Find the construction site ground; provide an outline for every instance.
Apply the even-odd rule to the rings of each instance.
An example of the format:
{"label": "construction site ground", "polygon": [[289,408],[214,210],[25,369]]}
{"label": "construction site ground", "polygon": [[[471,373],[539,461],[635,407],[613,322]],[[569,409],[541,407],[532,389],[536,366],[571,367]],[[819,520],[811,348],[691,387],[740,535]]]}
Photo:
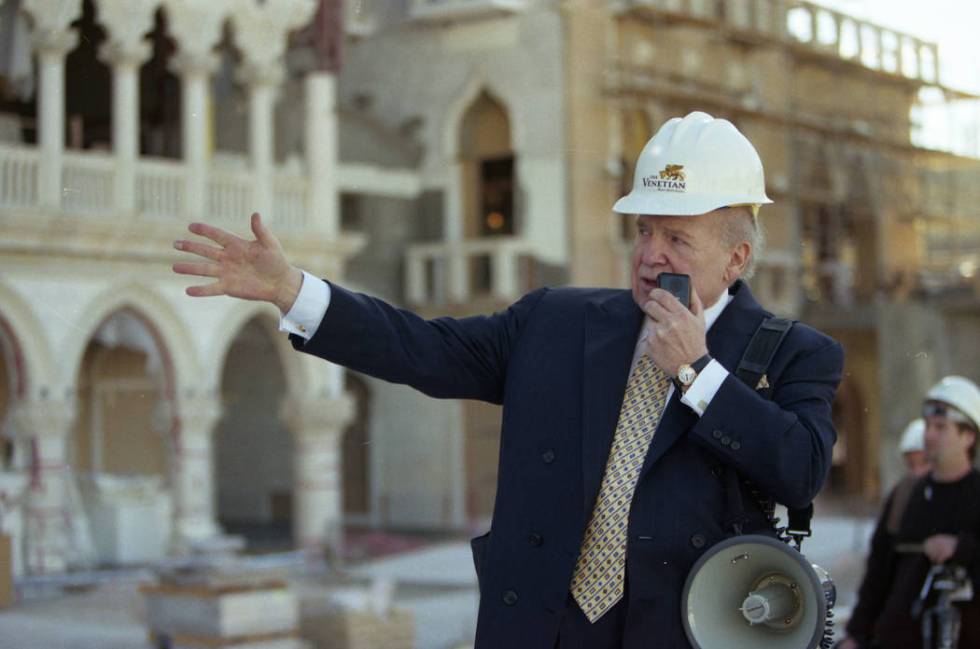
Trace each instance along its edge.
{"label": "construction site ground", "polygon": [[[396,548],[393,552],[348,563],[341,573],[322,564],[312,565],[294,552],[279,555],[283,565],[295,564],[290,582],[299,590],[369,590],[372,582],[391,579],[396,585],[392,604],[413,610],[416,649],[453,649],[471,643],[475,629],[478,593],[467,539],[444,539],[422,544],[417,539],[392,537],[386,546]],[[152,566],[69,575],[58,578],[27,578],[17,583],[21,600],[8,610],[0,611],[0,649],[152,649],[144,623],[139,585],[154,578]],[[803,544],[807,559],[828,569],[837,584],[839,595],[836,617],[839,623],[846,619],[854,602],[854,594],[863,573],[863,559],[874,522],[869,516],[827,515],[814,519],[814,536]],[[374,537],[374,546],[367,544],[368,554],[385,544],[382,537]]]}

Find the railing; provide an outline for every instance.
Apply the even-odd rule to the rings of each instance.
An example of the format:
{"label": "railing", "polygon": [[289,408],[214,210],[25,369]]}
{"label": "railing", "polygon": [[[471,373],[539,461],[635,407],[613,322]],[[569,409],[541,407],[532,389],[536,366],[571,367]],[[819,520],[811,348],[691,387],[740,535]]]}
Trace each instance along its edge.
{"label": "railing", "polygon": [[87,153],[65,152],[62,176],[62,208],[69,213],[109,216],[114,208],[115,168],[115,161],[112,156],[104,153]]}
{"label": "railing", "polygon": [[515,299],[528,288],[522,262],[531,256],[531,249],[527,241],[513,237],[494,237],[485,239],[412,245],[406,255],[405,292],[409,303],[434,305],[448,302],[463,303],[477,297],[491,297],[509,301]]}
{"label": "railing", "polygon": [[172,218],[183,213],[185,202],[186,168],[181,162],[162,159],[142,159],[137,163],[136,178],[136,209],[139,214],[152,218]]}
{"label": "railing", "polygon": [[206,212],[208,218],[216,221],[239,222],[254,210],[255,206],[253,195],[254,177],[247,171],[227,170],[213,167],[210,175],[207,195]]}
{"label": "railing", "polygon": [[273,223],[277,226],[283,226],[287,229],[298,229],[309,225],[308,192],[309,183],[305,176],[297,175],[278,174],[274,177],[273,192]]}
{"label": "railing", "polygon": [[734,30],[796,44],[817,53],[834,56],[861,64],[868,68],[930,83],[939,83],[938,50],[936,44],[803,0],[631,0],[630,6],[671,17],[724,24]]}
{"label": "railing", "polygon": [[0,147],[0,206],[15,208],[32,207],[38,203],[39,165],[39,155],[36,149],[24,146],[3,144]]}
{"label": "railing", "polygon": [[419,20],[448,20],[477,18],[521,11],[527,7],[527,0],[411,0],[409,11],[410,17]]}

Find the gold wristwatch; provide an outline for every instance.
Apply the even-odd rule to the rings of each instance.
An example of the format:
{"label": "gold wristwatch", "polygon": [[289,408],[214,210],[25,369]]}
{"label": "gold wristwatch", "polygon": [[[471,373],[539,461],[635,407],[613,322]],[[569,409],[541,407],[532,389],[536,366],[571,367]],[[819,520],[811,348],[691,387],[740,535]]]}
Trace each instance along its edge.
{"label": "gold wristwatch", "polygon": [[708,364],[712,359],[711,354],[706,354],[689,364],[683,364],[679,366],[677,375],[674,380],[676,388],[683,393],[694,382],[699,374]]}

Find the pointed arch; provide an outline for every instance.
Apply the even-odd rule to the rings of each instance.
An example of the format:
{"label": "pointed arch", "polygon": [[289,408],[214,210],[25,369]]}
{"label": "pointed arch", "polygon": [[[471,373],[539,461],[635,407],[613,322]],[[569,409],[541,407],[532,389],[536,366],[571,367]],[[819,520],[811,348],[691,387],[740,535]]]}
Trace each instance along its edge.
{"label": "pointed arch", "polygon": [[171,304],[151,287],[133,282],[127,285],[110,287],[88,303],[87,307],[76,321],[78,335],[73,335],[65,341],[64,360],[61,378],[64,385],[71,385],[78,374],[85,351],[92,338],[103,324],[119,311],[129,311],[145,326],[153,337],[160,353],[168,391],[176,391],[195,382],[194,378],[199,375],[199,367],[193,356],[192,338],[185,324]]}
{"label": "pointed arch", "polygon": [[52,361],[50,340],[48,341],[40,321],[28,302],[18,293],[8,286],[0,282],[0,334],[5,335],[9,338],[12,350],[21,371],[18,379],[20,395],[26,396],[52,384],[54,377],[55,367]]}
{"label": "pointed arch", "polygon": [[473,76],[447,108],[443,133],[443,152],[446,160],[451,163],[460,157],[460,133],[466,115],[473,104],[485,93],[501,105],[510,118],[511,138],[511,149],[516,152],[522,151],[526,140],[524,127],[517,110],[519,103],[508,92],[498,85],[478,74]]}
{"label": "pointed arch", "polygon": [[303,391],[301,386],[310,385],[312,378],[308,374],[306,368],[295,353],[286,335],[278,331],[278,321],[274,311],[267,305],[254,302],[236,301],[228,314],[222,319],[223,327],[229,334],[219,338],[219,344],[204,365],[208,378],[208,385],[216,386],[220,384],[222,367],[224,367],[229,351],[238,333],[253,319],[259,322],[268,333],[277,353],[277,357],[283,369],[287,387],[287,395],[298,395]]}

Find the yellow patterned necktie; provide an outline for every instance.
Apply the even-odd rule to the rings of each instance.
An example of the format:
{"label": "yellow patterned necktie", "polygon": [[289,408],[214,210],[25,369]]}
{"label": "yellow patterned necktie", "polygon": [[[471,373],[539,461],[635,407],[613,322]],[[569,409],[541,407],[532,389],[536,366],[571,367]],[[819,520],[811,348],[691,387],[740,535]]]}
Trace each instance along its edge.
{"label": "yellow patterned necktie", "polygon": [[571,587],[571,593],[587,618],[593,623],[612,608],[623,597],[628,523],[628,518],[634,490],[651,440],[662,415],[671,379],[644,353],[637,362],[629,380],[593,514],[584,536]]}

